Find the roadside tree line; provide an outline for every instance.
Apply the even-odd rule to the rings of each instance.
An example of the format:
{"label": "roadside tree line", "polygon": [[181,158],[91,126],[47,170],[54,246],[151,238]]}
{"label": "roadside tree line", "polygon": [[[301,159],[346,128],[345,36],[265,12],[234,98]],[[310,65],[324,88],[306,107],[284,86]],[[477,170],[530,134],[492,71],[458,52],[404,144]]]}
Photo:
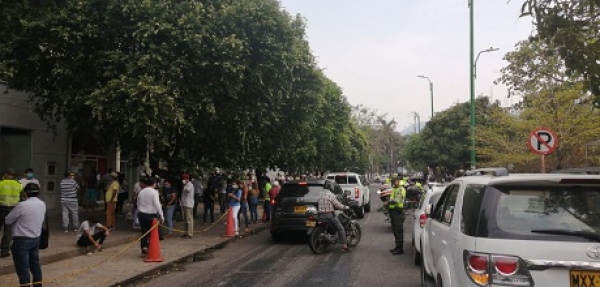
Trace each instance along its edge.
{"label": "roadside tree line", "polygon": [[[514,166],[514,171],[527,172],[538,172],[540,168],[540,158],[529,150],[526,143],[528,134],[536,128],[549,128],[554,130],[559,138],[558,148],[554,153],[546,157],[546,165],[549,170],[574,167],[595,166],[600,165],[600,128],[597,124],[600,120],[600,112],[596,107],[594,94],[590,89],[591,79],[575,69],[569,67],[563,56],[560,48],[538,37],[532,37],[517,44],[514,51],[507,53],[504,58],[509,64],[501,70],[501,77],[496,81],[509,87],[509,97],[518,98],[517,104],[503,108],[498,101],[492,103],[488,97],[481,96],[476,99],[476,137],[477,167],[499,166],[506,167]],[[428,166],[452,172],[469,168],[470,139],[469,102],[463,102],[435,115],[420,133],[409,137],[401,152],[401,157],[405,158],[415,169],[422,169]]]}
{"label": "roadside tree line", "polygon": [[106,147],[117,144],[125,155],[132,154],[142,163],[148,150],[153,163],[163,160],[167,162],[170,170],[193,169],[198,166],[218,166],[227,168],[276,167],[289,171],[340,170],[350,167],[363,171],[368,167],[367,136],[352,117],[352,108],[339,86],[324,75],[311,52],[305,33],[305,20],[299,15],[293,16],[284,11],[277,0],[131,1],[63,1],[57,0],[41,1],[7,0],[0,3],[0,18],[0,79],[8,83],[9,88],[28,92],[33,111],[53,128],[61,121],[72,131],[82,130],[91,131]]}

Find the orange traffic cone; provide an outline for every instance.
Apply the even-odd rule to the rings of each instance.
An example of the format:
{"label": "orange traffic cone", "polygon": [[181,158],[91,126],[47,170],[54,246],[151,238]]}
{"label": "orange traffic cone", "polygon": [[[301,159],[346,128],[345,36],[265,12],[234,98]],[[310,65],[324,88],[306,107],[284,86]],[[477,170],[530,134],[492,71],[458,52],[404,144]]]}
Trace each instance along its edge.
{"label": "orange traffic cone", "polygon": [[160,249],[158,223],[158,219],[154,218],[152,222],[152,226],[156,226],[150,233],[149,244],[149,248],[148,253],[144,261],[147,262],[161,262],[163,261],[163,257],[161,255]]}
{"label": "orange traffic cone", "polygon": [[226,227],[226,231],[223,237],[235,237],[235,233],[234,220],[232,209],[233,208],[229,207],[228,212],[228,218]]}

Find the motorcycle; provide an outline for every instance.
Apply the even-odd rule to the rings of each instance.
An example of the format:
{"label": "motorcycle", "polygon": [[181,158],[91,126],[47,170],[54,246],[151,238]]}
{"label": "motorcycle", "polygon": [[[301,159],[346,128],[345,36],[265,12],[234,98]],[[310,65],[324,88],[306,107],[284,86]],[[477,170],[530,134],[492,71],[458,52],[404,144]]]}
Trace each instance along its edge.
{"label": "motorcycle", "polygon": [[[331,225],[327,219],[320,219],[314,211],[311,211],[308,218],[305,223],[309,228],[307,232],[309,236],[309,246],[312,252],[316,254],[321,254],[329,250],[333,246],[337,245],[340,241],[338,237],[338,233],[336,227]],[[347,243],[349,247],[354,247],[358,245],[361,239],[361,228],[358,222],[357,222],[351,218],[356,216],[354,209],[358,204],[358,202],[353,200],[347,200],[347,205],[351,208],[343,210],[344,211],[337,216],[346,233]]]}
{"label": "motorcycle", "polygon": [[[389,200],[389,198],[391,195],[392,191],[392,187],[388,184],[383,184],[377,192],[378,195],[381,201],[381,202],[385,202]],[[389,215],[389,211],[388,209],[385,205],[378,209],[379,212],[383,212],[385,216],[385,222],[390,222]]]}

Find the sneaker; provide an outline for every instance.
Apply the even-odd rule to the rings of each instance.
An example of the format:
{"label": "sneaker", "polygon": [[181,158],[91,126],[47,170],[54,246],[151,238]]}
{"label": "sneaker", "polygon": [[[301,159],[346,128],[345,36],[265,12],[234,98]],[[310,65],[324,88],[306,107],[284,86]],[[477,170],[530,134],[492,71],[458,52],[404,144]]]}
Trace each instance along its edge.
{"label": "sneaker", "polygon": [[94,253],[90,252],[87,252],[86,255],[88,256],[90,256]]}
{"label": "sneaker", "polygon": [[68,233],[68,229],[64,228],[66,229],[63,229],[65,233]]}
{"label": "sneaker", "polygon": [[4,253],[2,253],[0,254],[0,258],[3,258],[10,257],[10,253],[8,252]]}
{"label": "sneaker", "polygon": [[74,228],[73,231],[76,232],[79,230],[76,228]]}

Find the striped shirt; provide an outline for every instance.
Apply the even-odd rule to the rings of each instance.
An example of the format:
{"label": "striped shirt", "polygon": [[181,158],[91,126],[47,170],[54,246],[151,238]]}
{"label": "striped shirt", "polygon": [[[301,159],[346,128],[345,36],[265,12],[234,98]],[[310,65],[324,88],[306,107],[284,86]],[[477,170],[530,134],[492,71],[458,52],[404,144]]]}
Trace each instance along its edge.
{"label": "striped shirt", "polygon": [[66,178],[62,180],[61,180],[60,184],[61,192],[61,202],[77,202],[78,200],[78,192],[79,186],[75,180],[67,178]]}
{"label": "striped shirt", "polygon": [[338,200],[334,194],[330,191],[328,190],[324,190],[326,191],[321,192],[320,197],[318,201],[318,213],[333,213],[336,208],[340,210],[344,209],[344,205],[338,201]]}

